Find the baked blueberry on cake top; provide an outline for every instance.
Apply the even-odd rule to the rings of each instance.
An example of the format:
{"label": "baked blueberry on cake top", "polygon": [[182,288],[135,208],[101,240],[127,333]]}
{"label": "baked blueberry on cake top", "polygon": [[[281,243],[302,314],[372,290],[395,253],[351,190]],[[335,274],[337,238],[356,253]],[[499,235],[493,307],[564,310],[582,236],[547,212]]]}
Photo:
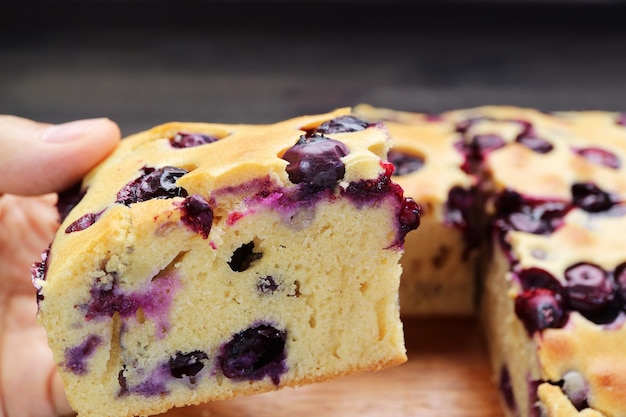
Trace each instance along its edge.
{"label": "baked blueberry on cake top", "polygon": [[327,114],[304,116],[269,125],[236,125],[193,123],[168,123],[124,139],[116,151],[73,190],[61,196],[59,207],[64,220],[51,246],[32,270],[38,295],[39,319],[45,328],[71,403],[80,416],[130,416],[156,414],[175,407],[312,383],[359,371],[377,370],[406,361],[402,325],[399,319],[398,288],[405,235],[419,225],[420,209],[391,178],[393,167],[386,157],[390,144],[386,129],[380,124],[363,122],[342,109]]}
{"label": "baked blueberry on cake top", "polygon": [[[446,217],[428,215],[432,200],[423,181],[433,181],[449,190],[454,188],[453,174],[470,191],[466,212],[474,212],[472,233],[478,244],[477,269],[466,268],[465,281],[477,284],[480,295],[478,308],[486,334],[496,383],[500,390],[506,416],[609,416],[626,416],[626,330],[625,326],[626,279],[626,128],[622,114],[597,111],[545,113],[536,110],[503,106],[490,106],[446,112],[438,115],[396,111],[361,105],[354,111],[370,121],[385,120],[395,146],[390,152],[390,161],[396,149],[426,156],[422,167],[397,177],[407,195],[415,198],[424,208],[423,223],[439,220],[442,231],[446,224]],[[415,246],[407,239],[405,259],[418,259],[417,268],[405,267],[402,283],[422,280],[428,268],[423,266],[429,258],[410,254],[423,251],[423,245]],[[411,237],[436,247],[449,242],[453,233],[420,235],[431,229],[421,228]],[[442,160],[456,161],[452,165],[433,172],[424,180],[419,174]],[[456,277],[450,283],[433,273],[432,280],[444,280],[441,289],[456,299],[452,290]],[[418,153],[433,143],[440,145],[439,161],[429,152]],[[441,211],[450,206],[440,193],[437,203]],[[449,260],[457,269],[463,265],[458,256]],[[458,176],[457,164],[472,180]],[[400,299],[410,305],[420,301],[406,300],[406,294]]]}

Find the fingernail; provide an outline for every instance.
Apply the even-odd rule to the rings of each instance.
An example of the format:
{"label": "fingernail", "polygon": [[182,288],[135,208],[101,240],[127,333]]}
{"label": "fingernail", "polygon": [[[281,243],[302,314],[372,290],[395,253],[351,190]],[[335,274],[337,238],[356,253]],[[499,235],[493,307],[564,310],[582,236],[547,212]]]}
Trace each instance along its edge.
{"label": "fingernail", "polygon": [[52,125],[45,130],[41,137],[41,141],[48,143],[56,143],[61,144],[79,140],[89,134],[96,126],[102,122],[106,118],[96,118],[92,119],[88,119],[73,121],[56,125]]}

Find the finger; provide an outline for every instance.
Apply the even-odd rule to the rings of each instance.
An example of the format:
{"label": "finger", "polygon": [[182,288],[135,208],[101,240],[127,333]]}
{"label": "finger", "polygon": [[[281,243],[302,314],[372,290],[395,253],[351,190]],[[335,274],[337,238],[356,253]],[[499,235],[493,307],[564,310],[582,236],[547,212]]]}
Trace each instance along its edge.
{"label": "finger", "polygon": [[0,178],[0,193],[24,195],[35,195],[60,191],[70,187],[110,153],[120,140],[120,129],[115,123],[105,118],[80,120],[56,125],[47,124],[9,115],[0,115],[0,170],[3,174]]}
{"label": "finger", "polygon": [[7,417],[31,416],[36,417],[55,417],[73,414],[64,393],[63,386],[57,372],[53,357],[47,342],[45,330],[35,323],[36,305],[31,294],[11,297],[6,303],[1,363],[1,381],[2,397]]}

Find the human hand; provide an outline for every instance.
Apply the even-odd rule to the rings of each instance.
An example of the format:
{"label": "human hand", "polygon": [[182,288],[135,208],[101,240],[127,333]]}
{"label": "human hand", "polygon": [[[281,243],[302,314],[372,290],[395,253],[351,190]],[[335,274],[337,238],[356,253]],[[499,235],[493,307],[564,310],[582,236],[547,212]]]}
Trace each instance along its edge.
{"label": "human hand", "polygon": [[72,414],[46,338],[45,330],[36,323],[36,295],[30,279],[30,267],[48,246],[58,226],[58,215],[55,207],[56,193],[70,187],[113,150],[120,139],[120,131],[117,125],[108,119],[89,119],[57,125],[44,124],[13,116],[0,115],[0,417],[51,417]]}

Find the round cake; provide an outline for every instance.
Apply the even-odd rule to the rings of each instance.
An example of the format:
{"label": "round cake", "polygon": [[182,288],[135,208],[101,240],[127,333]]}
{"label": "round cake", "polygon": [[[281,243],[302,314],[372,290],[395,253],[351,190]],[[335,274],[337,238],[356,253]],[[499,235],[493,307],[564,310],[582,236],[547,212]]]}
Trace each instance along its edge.
{"label": "round cake", "polygon": [[32,268],[39,306],[38,319],[45,328],[71,405],[82,416],[131,416],[157,414],[174,407],[312,383],[355,372],[377,370],[407,361],[399,313],[398,290],[405,235],[419,225],[420,208],[391,178],[393,167],[386,157],[390,142],[385,126],[356,119],[347,108],[326,114],[300,117],[268,125],[236,125],[197,123],[168,123],[124,139],[114,153],[71,190],[60,195],[59,210],[63,221],[53,243]]}

